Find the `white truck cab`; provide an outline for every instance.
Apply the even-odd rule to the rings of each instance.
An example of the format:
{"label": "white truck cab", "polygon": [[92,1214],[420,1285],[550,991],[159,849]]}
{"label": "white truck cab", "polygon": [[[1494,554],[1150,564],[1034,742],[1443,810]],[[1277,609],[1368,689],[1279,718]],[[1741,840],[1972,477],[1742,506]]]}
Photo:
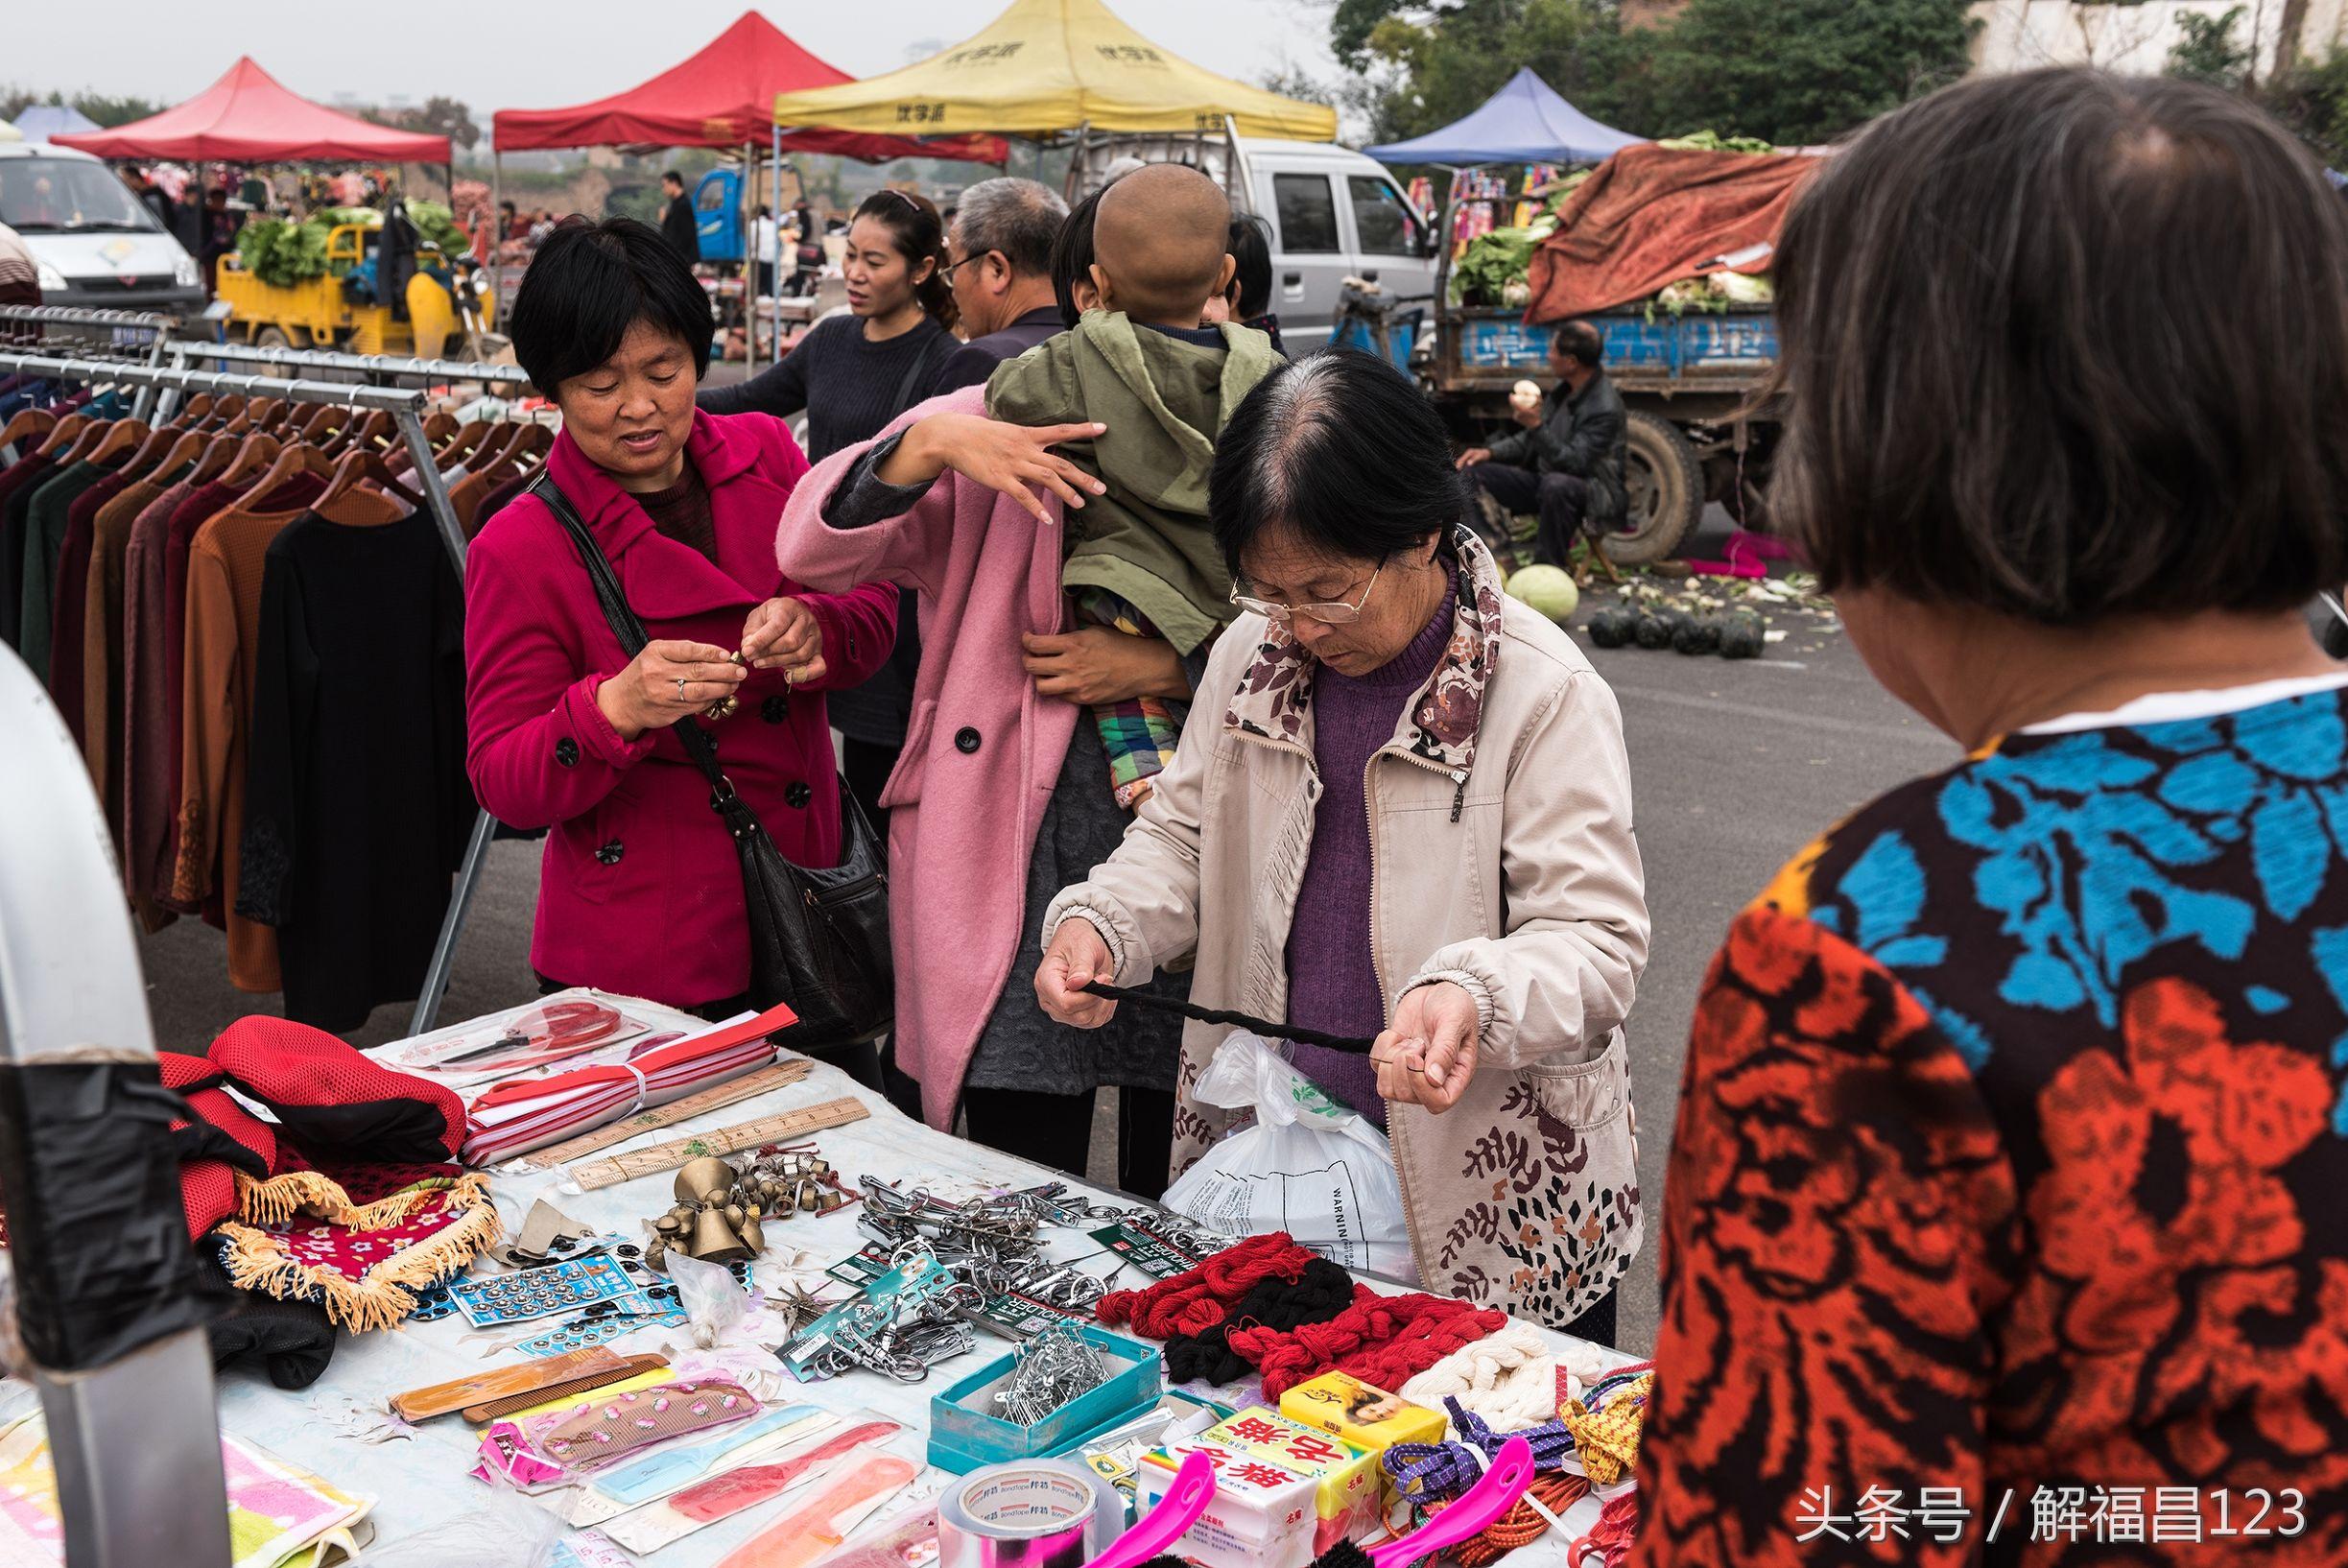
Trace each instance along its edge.
{"label": "white truck cab", "polygon": [[198,263],[106,162],[87,154],[43,143],[0,142],[0,221],[16,231],[35,257],[44,304],[162,312],[191,319],[202,312],[205,297]]}
{"label": "white truck cab", "polygon": [[1433,219],[1411,207],[1387,170],[1367,155],[1337,144],[1237,136],[1226,124],[1223,131],[1205,129],[1195,134],[1094,134],[1081,140],[1072,163],[1067,193],[1072,201],[1099,187],[1110,164],[1121,157],[1190,163],[1221,182],[1237,209],[1261,215],[1270,229],[1273,269],[1272,309],[1292,354],[1323,347],[1335,320],[1342,281],[1348,276],[1374,277],[1389,298],[1402,302],[1432,297],[1437,260]]}

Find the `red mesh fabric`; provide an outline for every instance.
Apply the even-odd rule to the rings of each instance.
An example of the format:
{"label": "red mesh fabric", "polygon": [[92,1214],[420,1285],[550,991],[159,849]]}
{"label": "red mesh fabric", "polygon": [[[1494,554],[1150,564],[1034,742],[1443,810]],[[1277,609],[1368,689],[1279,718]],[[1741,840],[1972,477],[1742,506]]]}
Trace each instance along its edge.
{"label": "red mesh fabric", "polygon": [[[162,1084],[183,1096],[195,1119],[174,1121],[173,1133],[182,1141],[180,1185],[191,1239],[199,1237],[238,1211],[232,1157],[252,1175],[265,1176],[275,1169],[280,1151],[273,1128],[250,1114],[219,1085],[220,1070],[205,1058],[175,1053],[157,1052]],[[231,1146],[244,1152],[242,1158],[235,1157]]]}
{"label": "red mesh fabric", "polygon": [[1234,1329],[1228,1339],[1232,1350],[1261,1370],[1266,1396],[1275,1400],[1290,1388],[1334,1369],[1375,1387],[1394,1389],[1459,1348],[1499,1330],[1507,1320],[1505,1313],[1454,1298],[1416,1294],[1384,1297],[1364,1286],[1357,1286],[1354,1305],[1326,1322],[1305,1325],[1287,1333],[1260,1327]]}
{"label": "red mesh fabric", "polygon": [[319,1155],[371,1162],[437,1162],[454,1159],[462,1139],[464,1117],[461,1098],[444,1086],[381,1066],[335,1036],[312,1027],[277,1017],[250,1016],[234,1021],[212,1044],[208,1057],[242,1091],[269,1105],[283,1126],[285,1138]]}
{"label": "red mesh fabric", "polygon": [[1199,1334],[1222,1321],[1231,1308],[1258,1283],[1271,1277],[1295,1282],[1315,1254],[1295,1243],[1286,1232],[1248,1237],[1189,1270],[1142,1290],[1111,1293],[1095,1309],[1100,1321],[1112,1326],[1129,1325],[1140,1335],[1158,1340]]}

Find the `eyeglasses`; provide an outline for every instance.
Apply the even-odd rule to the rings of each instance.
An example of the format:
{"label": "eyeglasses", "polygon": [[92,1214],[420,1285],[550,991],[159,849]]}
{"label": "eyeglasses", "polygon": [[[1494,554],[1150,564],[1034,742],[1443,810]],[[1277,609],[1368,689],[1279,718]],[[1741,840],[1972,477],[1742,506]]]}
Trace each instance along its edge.
{"label": "eyeglasses", "polygon": [[974,262],[982,260],[993,251],[979,251],[965,256],[961,261],[953,262],[940,269],[939,276],[950,278],[955,272]]}
{"label": "eyeglasses", "polygon": [[1360,599],[1351,604],[1330,603],[1293,606],[1243,594],[1236,581],[1230,595],[1230,602],[1244,610],[1260,614],[1275,624],[1289,626],[1296,616],[1304,616],[1323,625],[1347,625],[1357,621],[1383,570],[1382,560],[1363,589]]}

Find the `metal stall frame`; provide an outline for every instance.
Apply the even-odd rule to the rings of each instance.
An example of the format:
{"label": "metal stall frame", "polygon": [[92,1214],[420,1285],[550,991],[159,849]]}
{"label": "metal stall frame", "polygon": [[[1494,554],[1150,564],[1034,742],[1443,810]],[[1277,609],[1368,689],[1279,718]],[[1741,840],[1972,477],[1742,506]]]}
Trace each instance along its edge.
{"label": "metal stall frame", "polygon": [[[109,381],[170,392],[208,392],[390,412],[413,461],[415,481],[422,490],[460,581],[463,578],[467,542],[423,429],[422,415],[432,394],[420,390],[281,379],[260,375],[0,352],[0,373],[35,374],[80,382]],[[494,829],[494,819],[485,809],[478,814],[451,891],[441,929],[411,1021],[411,1033],[423,1033],[433,1027]],[[249,359],[333,369],[335,360],[360,360],[357,368],[382,373],[441,375],[446,368],[463,369],[471,379],[525,379],[519,370],[432,361],[385,361],[317,350],[255,350],[237,345],[188,344],[180,346],[242,361]]]}

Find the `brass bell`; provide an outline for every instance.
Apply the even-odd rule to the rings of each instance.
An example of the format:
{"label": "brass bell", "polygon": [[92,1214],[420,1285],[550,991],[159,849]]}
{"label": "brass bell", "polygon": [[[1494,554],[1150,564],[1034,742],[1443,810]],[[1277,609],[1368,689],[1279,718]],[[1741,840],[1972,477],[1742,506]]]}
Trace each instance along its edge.
{"label": "brass bell", "polygon": [[675,1179],[675,1193],[680,1203],[690,1204],[706,1202],[720,1197],[733,1185],[736,1174],[722,1158],[705,1155],[693,1160],[682,1168]]}
{"label": "brass bell", "polygon": [[744,1245],[752,1252],[762,1251],[764,1247],[763,1228],[757,1215],[753,1212],[747,1216],[738,1227],[740,1237]]}
{"label": "brass bell", "polygon": [[729,1202],[724,1205],[723,1212],[728,1224],[738,1229],[744,1223],[747,1217],[747,1211],[740,1202]]}
{"label": "brass bell", "polygon": [[690,1255],[703,1262],[726,1264],[747,1259],[752,1253],[722,1213],[713,1208],[701,1212],[696,1223]]}
{"label": "brass bell", "polygon": [[668,1246],[665,1241],[655,1238],[645,1249],[645,1261],[648,1266],[665,1272]]}

